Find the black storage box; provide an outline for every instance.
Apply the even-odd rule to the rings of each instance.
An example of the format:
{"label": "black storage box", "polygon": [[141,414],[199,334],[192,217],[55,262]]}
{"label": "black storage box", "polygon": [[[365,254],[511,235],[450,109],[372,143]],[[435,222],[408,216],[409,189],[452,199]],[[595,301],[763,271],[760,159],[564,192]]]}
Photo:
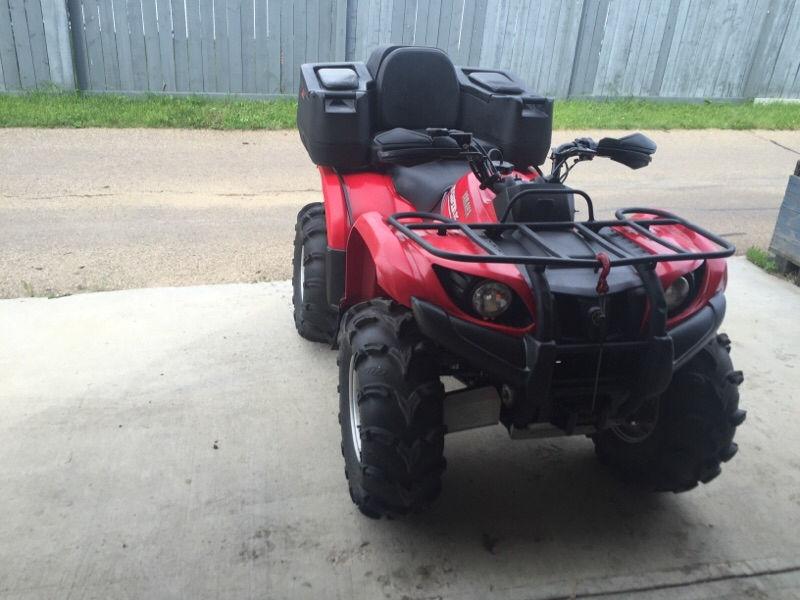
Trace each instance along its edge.
{"label": "black storage box", "polygon": [[456,67],[461,89],[461,112],[460,125],[463,130],[471,132],[478,138],[502,148],[504,159],[520,167],[541,165],[546,160],[551,143],[553,100],[526,91],[524,83],[508,71],[468,67]]}
{"label": "black storage box", "polygon": [[318,165],[340,168],[353,168],[369,164],[371,141],[371,110],[372,78],[363,62],[345,63],[318,63],[302,65],[297,117],[298,127],[301,139],[313,162]]}

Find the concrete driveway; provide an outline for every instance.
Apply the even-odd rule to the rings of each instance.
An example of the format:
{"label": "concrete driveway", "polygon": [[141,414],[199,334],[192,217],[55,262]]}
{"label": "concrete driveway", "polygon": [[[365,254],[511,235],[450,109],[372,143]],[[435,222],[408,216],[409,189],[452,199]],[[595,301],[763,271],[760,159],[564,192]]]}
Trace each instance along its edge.
{"label": "concrete driveway", "polygon": [[800,415],[797,405],[800,290],[736,258],[731,263],[728,318],[724,327],[734,340],[733,359],[746,376],[741,398],[750,416],[739,431],[740,452],[716,481],[683,495],[648,495],[618,483],[596,462],[588,439],[512,442],[500,428],[454,434],[446,440],[447,469],[443,496],[428,514],[396,521],[371,521],[359,515],[347,495],[340,458],[334,352],[296,337],[290,319],[290,288],[287,282],[122,291],[51,299],[17,299],[0,301],[0,544],[0,598],[162,598],[519,599],[591,597],[626,598],[800,598]]}
{"label": "concrete driveway", "polygon": [[[294,132],[228,132],[165,130],[51,130],[1,129],[0,134],[0,297],[37,296],[141,287],[280,280],[290,277],[290,252],[295,216],[301,205],[320,199],[318,175]],[[660,145],[652,166],[635,172],[617,164],[600,160],[577,167],[569,181],[589,192],[604,215],[621,206],[648,205],[669,209],[729,237],[744,251],[749,245],[767,246],[788,177],[800,155],[800,132],[738,131],[647,131]],[[556,144],[584,134],[599,137],[623,132],[556,131],[552,139]]]}

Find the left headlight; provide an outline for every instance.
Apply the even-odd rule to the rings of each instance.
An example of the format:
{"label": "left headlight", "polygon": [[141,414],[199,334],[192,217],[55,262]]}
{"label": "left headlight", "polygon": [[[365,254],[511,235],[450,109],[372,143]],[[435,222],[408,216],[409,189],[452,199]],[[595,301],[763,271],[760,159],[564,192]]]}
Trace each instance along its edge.
{"label": "left headlight", "polygon": [[490,281],[484,281],[476,286],[472,294],[472,306],[478,314],[485,318],[493,320],[497,318],[508,310],[513,299],[513,295],[511,289],[506,285],[498,282]]}

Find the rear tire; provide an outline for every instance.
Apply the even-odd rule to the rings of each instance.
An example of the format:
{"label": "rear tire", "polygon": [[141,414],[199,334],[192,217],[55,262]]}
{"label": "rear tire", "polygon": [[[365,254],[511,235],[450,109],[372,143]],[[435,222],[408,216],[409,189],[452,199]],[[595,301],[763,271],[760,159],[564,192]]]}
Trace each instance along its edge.
{"label": "rear tire", "polygon": [[[739,398],[738,387],[743,379],[741,371],[735,371],[729,356],[730,342],[726,334],[719,334],[674,375],[670,386],[656,401],[658,407],[650,406],[649,414],[656,415],[655,421],[648,424],[649,434],[639,439],[634,435],[636,414],[631,417],[632,429],[624,427],[606,430],[594,436],[595,450],[600,461],[613,469],[623,480],[637,484],[653,491],[683,492],[696,487],[699,482],[708,483],[721,472],[721,463],[730,460],[739,448],[733,440],[737,426],[745,420],[746,412],[738,408]],[[648,406],[640,410],[641,415],[648,414]]]}
{"label": "rear tire", "polygon": [[352,307],[345,314],[339,336],[340,409],[339,418],[342,434],[342,451],[351,498],[364,515],[374,518],[401,515],[421,510],[439,495],[445,462],[443,457],[444,435],[442,404],[444,389],[438,377],[438,366],[433,346],[421,336],[409,310],[388,300],[376,299]]}
{"label": "rear tire", "polygon": [[324,205],[318,202],[306,205],[298,214],[294,244],[293,271],[293,301],[295,326],[299,334],[308,340],[327,343],[333,342],[337,326],[338,312],[327,302],[325,257],[327,250],[327,236]]}

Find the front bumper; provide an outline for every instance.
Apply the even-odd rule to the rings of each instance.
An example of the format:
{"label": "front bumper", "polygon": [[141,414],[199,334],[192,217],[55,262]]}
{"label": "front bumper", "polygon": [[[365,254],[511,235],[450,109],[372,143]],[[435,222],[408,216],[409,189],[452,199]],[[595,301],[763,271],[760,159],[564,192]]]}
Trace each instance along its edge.
{"label": "front bumper", "polygon": [[[597,343],[560,344],[552,340],[543,340],[529,334],[522,337],[508,335],[451,316],[438,306],[412,297],[412,309],[417,323],[423,334],[472,366],[519,391],[526,400],[515,411],[513,420],[519,427],[535,421],[551,420],[554,398],[600,393],[623,394],[631,398],[642,398],[662,393],[670,383],[673,372],[687,362],[715,335],[725,313],[725,298],[722,292],[712,298],[705,307],[664,335],[634,341]],[[617,372],[604,377],[600,370],[592,370],[602,346],[603,363],[612,369],[615,361],[618,365]],[[565,365],[571,365],[583,377],[564,376]]]}

